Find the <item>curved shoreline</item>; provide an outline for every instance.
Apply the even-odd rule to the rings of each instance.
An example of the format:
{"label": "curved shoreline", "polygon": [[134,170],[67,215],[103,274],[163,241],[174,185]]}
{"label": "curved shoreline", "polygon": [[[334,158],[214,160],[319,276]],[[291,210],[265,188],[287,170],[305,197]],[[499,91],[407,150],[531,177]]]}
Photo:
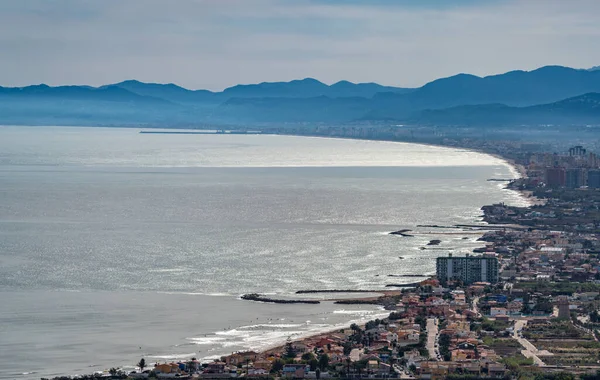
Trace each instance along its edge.
{"label": "curved shoreline", "polygon": [[[340,137],[338,138],[332,137],[328,137],[297,135],[292,135],[282,134],[282,136],[311,137],[320,138],[345,139],[362,140],[370,142],[376,141],[380,141],[390,143],[403,144],[407,144],[431,146],[443,148],[451,150],[464,151],[469,151],[494,157],[499,159],[504,162],[506,166],[513,168],[515,172],[520,173],[516,165],[512,165],[510,161],[499,156],[493,154],[470,149],[460,148],[434,144],[420,143],[407,142],[390,140],[375,140],[367,139],[345,138]],[[272,302],[277,303],[315,303],[313,302],[285,302],[288,300],[273,300]],[[360,298],[355,299],[353,298],[341,303],[349,303],[353,300],[360,300]],[[363,291],[346,291],[349,293],[362,293]],[[263,299],[259,299],[256,301],[263,302],[269,302]],[[522,193],[520,191],[513,189],[509,189],[518,193]],[[380,292],[368,291],[363,292],[381,293]],[[326,291],[317,291],[320,292],[328,292]],[[511,173],[515,173],[512,170]],[[333,290],[331,293],[335,293]],[[320,301],[316,301],[317,304]],[[369,301],[365,301],[366,304]],[[464,166],[467,168],[468,166]],[[282,301],[284,302],[277,302]]]}
{"label": "curved shoreline", "polygon": [[[382,142],[394,144],[400,144],[417,145],[430,147],[441,148],[454,151],[475,153],[495,158],[508,168],[515,178],[508,179],[503,189],[509,190],[515,192],[527,204],[527,208],[539,204],[544,204],[543,200],[533,197],[531,193],[527,191],[509,188],[511,181],[527,178],[526,170],[523,166],[518,164],[511,158],[501,156],[499,153],[488,152],[480,149],[455,146],[449,145],[439,144],[428,142],[417,142],[397,140],[381,138],[374,138],[370,139],[347,136],[331,136],[309,135],[286,133],[262,133],[263,136],[288,136],[323,139],[340,140],[354,140],[372,142]],[[399,167],[396,165],[384,165],[382,166]]]}

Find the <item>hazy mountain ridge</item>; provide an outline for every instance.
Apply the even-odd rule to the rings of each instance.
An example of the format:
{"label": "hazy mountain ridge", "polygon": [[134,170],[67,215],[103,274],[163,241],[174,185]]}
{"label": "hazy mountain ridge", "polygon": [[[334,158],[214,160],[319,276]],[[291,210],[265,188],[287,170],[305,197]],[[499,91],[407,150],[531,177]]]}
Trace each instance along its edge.
{"label": "hazy mountain ridge", "polygon": [[97,88],[86,86],[61,86],[53,87],[43,84],[16,88],[4,87],[0,87],[0,99],[8,97],[19,98],[17,97],[30,98],[63,99],[86,100],[121,102],[148,102],[161,103],[165,104],[170,102],[162,98],[141,95],[118,87],[110,86]]}
{"label": "hazy mountain ridge", "polygon": [[223,95],[230,97],[259,98],[280,97],[303,98],[307,98],[323,96],[332,97],[361,97],[370,98],[377,94],[382,92],[399,93],[409,93],[415,89],[385,86],[374,83],[354,83],[347,81],[340,81],[331,85],[328,85],[312,78],[306,78],[301,80],[295,80],[288,82],[265,82],[257,84],[243,85],[239,85],[228,88],[223,91]]}
{"label": "hazy mountain ridge", "polygon": [[378,101],[374,106],[372,111],[364,118],[368,119],[404,119],[411,116],[416,112],[427,109],[439,109],[465,105],[489,104],[496,103],[512,106],[527,106],[550,103],[571,97],[592,92],[600,92],[600,71],[579,70],[560,66],[547,66],[531,71],[513,71],[502,74],[482,77],[465,74],[459,74],[451,77],[438,79],[427,84],[411,93],[404,95],[380,94],[375,97]]}
{"label": "hazy mountain ridge", "polygon": [[119,88],[140,95],[160,98],[174,102],[185,104],[189,103],[192,104],[202,102],[219,102],[220,100],[215,98],[216,94],[213,92],[206,90],[190,90],[171,83],[167,84],[150,83],[146,83],[135,80],[129,80],[117,83],[100,87],[101,88]]}
{"label": "hazy mountain ridge", "polygon": [[0,87],[0,123],[27,124],[58,123],[92,125],[119,124],[162,124],[166,126],[178,124],[198,125],[206,123],[219,124],[301,123],[306,122],[340,123],[358,120],[395,120],[420,123],[461,124],[494,123],[545,123],[553,117],[565,123],[567,119],[598,123],[594,93],[600,93],[600,70],[583,70],[557,66],[547,66],[531,71],[515,71],[483,77],[461,74],[435,80],[417,89],[384,86],[374,83],[354,83],[342,81],[329,85],[312,78],[283,82],[265,82],[257,84],[232,86],[221,92],[213,92],[206,90],[190,90],[174,84],[145,83],[133,80],[98,87],[82,86],[57,86],[38,85],[19,88]]}
{"label": "hazy mountain ridge", "polygon": [[589,93],[547,104],[524,107],[514,107],[501,104],[467,105],[435,110],[426,110],[409,121],[421,124],[450,125],[482,125],[549,124],[595,124],[600,123],[600,93]]}

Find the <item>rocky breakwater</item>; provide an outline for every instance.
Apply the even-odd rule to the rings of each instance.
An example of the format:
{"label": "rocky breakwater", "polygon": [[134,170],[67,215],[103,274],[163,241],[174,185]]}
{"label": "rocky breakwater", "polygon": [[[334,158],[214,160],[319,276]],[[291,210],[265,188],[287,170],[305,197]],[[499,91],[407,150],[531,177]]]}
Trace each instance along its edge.
{"label": "rocky breakwater", "polygon": [[283,304],[320,304],[320,301],[316,300],[297,300],[275,299],[263,296],[257,293],[251,293],[249,294],[245,294],[241,296],[241,299],[246,300],[262,302],[274,303]]}
{"label": "rocky breakwater", "polygon": [[413,237],[415,236],[407,233],[412,231],[409,229],[401,229],[403,230],[394,231],[389,233],[389,235],[397,235],[405,237]]}

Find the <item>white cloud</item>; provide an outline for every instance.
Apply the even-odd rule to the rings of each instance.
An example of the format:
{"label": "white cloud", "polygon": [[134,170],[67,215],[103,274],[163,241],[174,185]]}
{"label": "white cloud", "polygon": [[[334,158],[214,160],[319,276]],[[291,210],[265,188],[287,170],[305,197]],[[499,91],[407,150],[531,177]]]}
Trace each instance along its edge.
{"label": "white cloud", "polygon": [[146,81],[173,82],[189,87],[218,89],[238,83],[284,80],[311,76],[330,83],[340,80],[370,81],[403,86],[417,86],[435,78],[462,72],[484,75],[516,69],[531,69],[548,64],[560,64],[577,67],[600,65],[600,49],[596,48],[600,32],[600,2],[595,0],[501,1],[475,2],[469,5],[444,8],[367,5],[342,5],[324,2],[277,0],[86,0],[29,0],[4,0],[0,5],[0,85],[23,85],[43,82],[51,84],[86,83],[96,85],[134,78]]}

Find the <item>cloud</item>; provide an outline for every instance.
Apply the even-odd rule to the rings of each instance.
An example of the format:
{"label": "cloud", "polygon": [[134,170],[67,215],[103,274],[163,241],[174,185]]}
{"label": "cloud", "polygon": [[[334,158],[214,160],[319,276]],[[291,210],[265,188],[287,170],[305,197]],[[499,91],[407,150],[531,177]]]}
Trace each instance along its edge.
{"label": "cloud", "polygon": [[313,0],[97,0],[28,0],[6,0],[0,3],[0,85],[25,85],[33,83],[65,84],[82,83],[97,85],[133,78],[146,81],[174,82],[188,87],[218,89],[235,84],[312,77],[331,83],[339,80],[370,81],[402,86],[417,86],[435,78],[462,72],[484,75],[516,69],[530,69],[549,64],[560,64],[578,67],[594,66],[600,63],[600,51],[595,47],[600,36],[600,3],[594,0],[502,1],[457,0],[453,1]]}

